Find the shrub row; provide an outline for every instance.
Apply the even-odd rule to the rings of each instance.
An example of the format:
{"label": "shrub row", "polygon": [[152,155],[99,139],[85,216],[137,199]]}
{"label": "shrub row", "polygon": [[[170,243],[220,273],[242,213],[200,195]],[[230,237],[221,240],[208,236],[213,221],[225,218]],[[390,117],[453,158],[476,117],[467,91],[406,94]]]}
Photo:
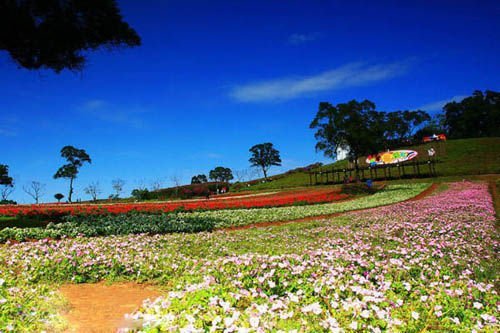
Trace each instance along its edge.
{"label": "shrub row", "polygon": [[86,216],[68,216],[63,218],[64,222],[56,224],[50,223],[44,228],[5,228],[0,231],[0,242],[5,242],[9,240],[26,241],[24,240],[51,238],[58,239],[66,236],[69,237],[84,236],[88,237],[99,236],[137,234],[145,233],[150,234],[178,233],[182,232],[187,233],[206,231],[212,230],[217,222],[212,218],[189,216],[182,217],[172,214],[149,215],[138,213],[131,213],[129,214],[114,215]]}

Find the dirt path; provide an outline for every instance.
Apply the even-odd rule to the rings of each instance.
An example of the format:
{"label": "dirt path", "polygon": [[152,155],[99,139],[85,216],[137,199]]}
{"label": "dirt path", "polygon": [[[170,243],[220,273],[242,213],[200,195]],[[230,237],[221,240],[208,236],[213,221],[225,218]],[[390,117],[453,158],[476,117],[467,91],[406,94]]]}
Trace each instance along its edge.
{"label": "dirt path", "polygon": [[70,326],[66,332],[101,333],[116,332],[118,328],[125,327],[127,323],[124,318],[125,314],[130,313],[137,309],[146,298],[155,298],[161,294],[159,290],[153,286],[145,284],[128,283],[117,283],[110,285],[104,283],[86,284],[70,284],[62,286],[60,290],[70,304],[69,310],[65,315]]}
{"label": "dirt path", "polygon": [[[277,226],[285,224],[293,223],[297,223],[324,219],[331,218],[347,214],[353,212],[357,212],[372,209],[377,207],[367,208],[359,209],[336,213],[324,215],[313,216],[299,219],[283,221],[263,222],[245,225],[241,226],[228,227],[217,229],[223,231],[231,231],[248,229],[253,228],[263,228],[273,226]],[[437,189],[439,185],[434,183],[416,196],[400,202],[420,200],[430,195]],[[390,206],[397,203],[391,203]]]}

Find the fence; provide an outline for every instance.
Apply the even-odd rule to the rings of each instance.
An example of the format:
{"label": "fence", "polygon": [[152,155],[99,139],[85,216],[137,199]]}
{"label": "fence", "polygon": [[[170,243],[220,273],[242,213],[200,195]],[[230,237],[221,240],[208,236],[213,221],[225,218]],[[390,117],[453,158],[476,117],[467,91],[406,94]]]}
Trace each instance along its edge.
{"label": "fence", "polygon": [[437,176],[436,169],[436,163],[440,162],[435,159],[430,159],[425,161],[409,161],[396,164],[390,164],[362,167],[358,167],[358,169],[352,168],[325,170],[308,172],[309,174],[310,185],[327,184],[338,184],[347,182],[354,179],[359,178],[362,182],[368,179],[377,180],[385,180],[409,178],[420,178],[433,177]]}

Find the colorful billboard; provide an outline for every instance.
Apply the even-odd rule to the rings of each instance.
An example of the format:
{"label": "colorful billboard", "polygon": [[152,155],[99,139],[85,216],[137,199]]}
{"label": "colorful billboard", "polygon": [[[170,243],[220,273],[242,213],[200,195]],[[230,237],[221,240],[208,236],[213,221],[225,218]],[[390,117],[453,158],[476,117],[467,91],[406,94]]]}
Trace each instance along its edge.
{"label": "colorful billboard", "polygon": [[366,160],[366,163],[372,166],[388,164],[392,164],[404,162],[414,158],[419,154],[415,151],[411,150],[396,150],[394,151],[390,151],[379,153],[375,155],[369,155]]}

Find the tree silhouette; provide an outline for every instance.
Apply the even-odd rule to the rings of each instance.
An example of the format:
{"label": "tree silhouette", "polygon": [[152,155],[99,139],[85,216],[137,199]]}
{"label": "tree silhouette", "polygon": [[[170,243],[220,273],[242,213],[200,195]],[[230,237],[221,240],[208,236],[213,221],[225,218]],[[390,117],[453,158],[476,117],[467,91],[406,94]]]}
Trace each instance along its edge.
{"label": "tree silhouette", "polygon": [[191,184],[199,184],[206,183],[208,181],[207,176],[203,174],[198,174],[200,175],[193,176],[191,180]]}
{"label": "tree silhouette", "polygon": [[231,168],[227,168],[219,166],[209,172],[209,178],[214,181],[217,182],[228,182],[234,178],[232,174]]}
{"label": "tree silhouette", "polygon": [[86,162],[91,164],[91,160],[88,154],[82,149],[78,149],[72,146],[66,146],[61,149],[61,157],[65,158],[68,163],[64,165],[59,168],[54,176],[53,175],[54,179],[63,178],[70,179],[70,186],[68,198],[68,202],[72,202],[73,186],[74,179],[77,177],[80,167]]}
{"label": "tree silhouette", "polygon": [[56,193],[54,196],[55,199],[59,201],[58,202],[60,202],[60,200],[64,198],[64,195],[60,193]]}
{"label": "tree silhouette", "polygon": [[25,186],[23,186],[23,191],[33,198],[34,199],[36,204],[38,204],[40,199],[44,194],[45,185],[40,182],[36,181],[32,181],[31,183]]}
{"label": "tree silhouette", "polygon": [[267,172],[271,166],[281,166],[281,161],[280,154],[278,150],[274,148],[272,143],[263,143],[252,146],[249,150],[252,154],[252,156],[249,160],[252,166],[256,166],[261,168],[263,172],[265,178],[267,181]]}
{"label": "tree silhouette", "polygon": [[116,0],[2,0],[0,4],[0,49],[8,52],[13,60],[21,67],[32,70],[49,69],[59,72],[64,69],[75,70],[81,70],[86,62],[83,51],[95,50],[101,47],[112,48],[137,46],[141,44],[141,40],[137,33],[124,21],[117,4]]}

